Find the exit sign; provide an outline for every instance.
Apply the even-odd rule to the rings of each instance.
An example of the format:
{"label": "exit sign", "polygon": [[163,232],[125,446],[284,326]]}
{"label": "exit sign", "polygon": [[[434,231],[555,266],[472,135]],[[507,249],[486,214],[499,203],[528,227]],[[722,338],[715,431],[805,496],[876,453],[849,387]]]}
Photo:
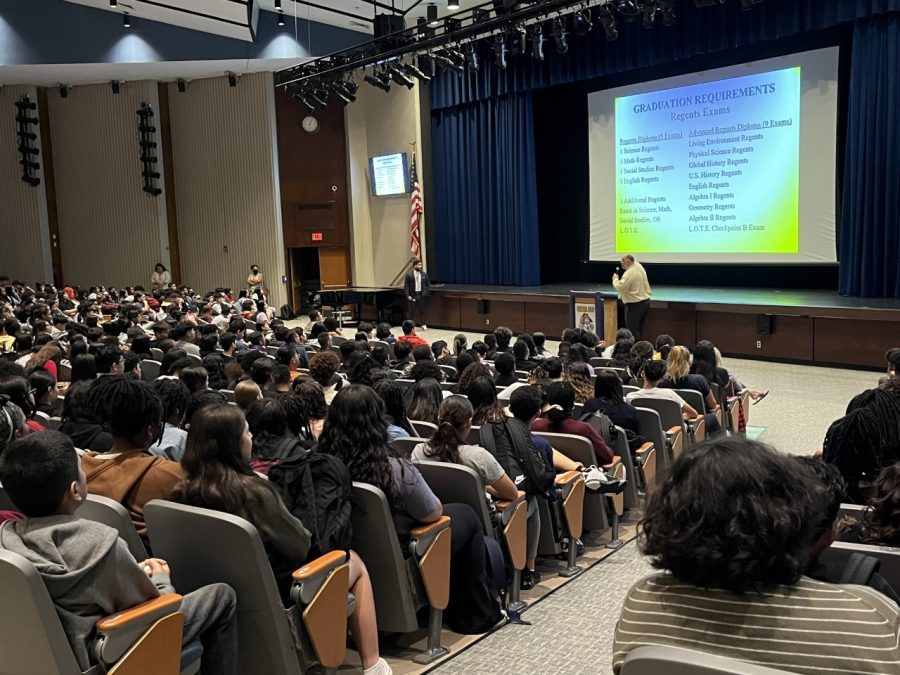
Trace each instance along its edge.
{"label": "exit sign", "polygon": [[319,242],[323,240],[323,234],[320,232],[316,232],[311,234],[311,240],[315,242]]}

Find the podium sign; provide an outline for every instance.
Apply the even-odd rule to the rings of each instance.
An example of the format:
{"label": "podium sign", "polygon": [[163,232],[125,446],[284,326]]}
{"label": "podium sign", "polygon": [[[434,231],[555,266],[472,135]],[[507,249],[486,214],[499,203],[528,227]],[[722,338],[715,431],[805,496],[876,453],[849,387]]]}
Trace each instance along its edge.
{"label": "podium sign", "polygon": [[596,333],[601,338],[608,342],[613,339],[618,328],[618,297],[616,293],[611,292],[570,291],[570,326]]}

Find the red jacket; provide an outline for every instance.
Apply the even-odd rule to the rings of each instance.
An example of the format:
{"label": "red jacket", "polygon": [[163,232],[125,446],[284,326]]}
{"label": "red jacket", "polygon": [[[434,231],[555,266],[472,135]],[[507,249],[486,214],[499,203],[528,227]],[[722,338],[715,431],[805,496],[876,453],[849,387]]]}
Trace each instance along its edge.
{"label": "red jacket", "polygon": [[397,338],[397,341],[405,341],[410,343],[413,349],[418,346],[423,345],[429,346],[429,343],[423,339],[414,332],[409,335],[402,335]]}

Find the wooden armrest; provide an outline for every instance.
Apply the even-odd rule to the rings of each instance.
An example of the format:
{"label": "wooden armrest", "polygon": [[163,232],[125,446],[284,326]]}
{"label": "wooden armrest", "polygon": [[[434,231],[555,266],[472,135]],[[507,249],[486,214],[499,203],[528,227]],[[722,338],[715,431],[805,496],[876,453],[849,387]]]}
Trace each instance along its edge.
{"label": "wooden armrest", "polygon": [[346,562],[348,558],[347,552],[342,550],[335,550],[321,556],[293,572],[291,577],[295,581],[302,582],[319,574]]}
{"label": "wooden armrest", "polygon": [[410,532],[411,537],[417,538],[429,535],[434,533],[449,526],[450,520],[450,516],[441,516],[438,520],[431,523],[414,528]]}
{"label": "wooden armrest", "polygon": [[101,632],[108,632],[122,628],[133,622],[144,621],[150,617],[157,616],[161,617],[179,610],[182,600],[182,596],[177,594],[165,594],[156,598],[122,611],[100,619],[96,622],[96,629]]}
{"label": "wooden armrest", "polygon": [[494,504],[497,508],[497,509],[502,511],[505,510],[511,506],[514,506],[523,501],[526,497],[526,493],[522,491],[518,491],[518,497],[514,500],[499,500],[494,502]]}
{"label": "wooden armrest", "polygon": [[606,469],[610,469],[618,463],[622,461],[620,456],[614,455],[609,463],[602,465],[602,468]]}
{"label": "wooden armrest", "polygon": [[579,477],[582,476],[580,472],[575,470],[571,470],[557,475],[555,481],[555,485],[559,487],[567,485],[571,483]]}
{"label": "wooden armrest", "polygon": [[671,427],[666,431],[666,434],[675,434],[684,430],[683,429],[680,425],[676,425]]}
{"label": "wooden armrest", "polygon": [[649,441],[643,444],[637,449],[636,454],[643,454],[654,448],[654,443]]}
{"label": "wooden armrest", "polygon": [[699,415],[693,418],[689,418],[687,421],[691,423],[698,423],[704,420],[704,416],[703,415]]}

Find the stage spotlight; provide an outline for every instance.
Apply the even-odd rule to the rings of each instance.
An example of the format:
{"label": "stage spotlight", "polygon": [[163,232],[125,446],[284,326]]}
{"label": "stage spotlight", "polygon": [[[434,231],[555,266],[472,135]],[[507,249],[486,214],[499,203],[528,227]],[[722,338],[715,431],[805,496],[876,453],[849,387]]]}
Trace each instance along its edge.
{"label": "stage spotlight", "polygon": [[557,53],[564,54],[568,51],[567,37],[567,33],[565,29],[565,24],[562,18],[558,17],[553,19],[552,24],[552,32],[556,46]]}
{"label": "stage spotlight", "polygon": [[[415,77],[422,82],[426,82],[426,83],[431,81],[431,77],[422,70],[416,65],[411,64],[406,64],[404,67],[405,72],[409,75]],[[421,63],[421,56],[420,61]]]}
{"label": "stage spotlight", "polygon": [[518,24],[508,33],[509,51],[510,55],[517,55],[524,54],[527,50],[527,33],[523,24]]}
{"label": "stage spotlight", "polygon": [[742,10],[747,11],[752,9],[755,4],[761,4],[763,0],[741,0]]}
{"label": "stage spotlight", "polygon": [[390,91],[390,82],[384,82],[373,74],[371,75],[366,75],[363,80],[372,86],[373,86],[382,90],[386,92]]}
{"label": "stage spotlight", "polygon": [[[589,9],[577,10],[573,15],[573,23],[576,34],[583,36],[588,34],[592,27],[591,15]],[[600,8],[601,14],[604,10],[612,14],[612,8],[608,5],[602,5]]]}
{"label": "stage spotlight", "polygon": [[431,55],[427,54],[423,54],[416,57],[416,66],[429,80],[435,77],[435,62]]}
{"label": "stage spotlight", "polygon": [[342,90],[349,96],[355,98],[359,89],[359,85],[355,82],[351,80],[343,80],[340,84]]}
{"label": "stage spotlight", "polygon": [[345,82],[334,82],[329,85],[332,92],[345,106],[355,101],[356,100],[356,96],[345,88]]}
{"label": "stage spotlight", "polygon": [[498,34],[494,36],[492,48],[495,53],[495,64],[498,69],[505,70],[507,66],[506,56],[507,50],[503,34]]}
{"label": "stage spotlight", "polygon": [[434,3],[429,3],[426,7],[426,13],[428,24],[435,27],[438,23],[438,6]]}
{"label": "stage spotlight", "polygon": [[128,13],[124,13],[123,16],[123,27],[126,28],[131,28],[131,22],[130,17]]}
{"label": "stage spotlight", "polygon": [[615,41],[618,37],[618,32],[612,7],[609,5],[601,5],[598,9],[598,15],[605,32],[608,41]]}
{"label": "stage spotlight", "polygon": [[474,42],[470,42],[467,48],[467,61],[469,72],[478,72],[480,67],[477,51],[477,44]]}
{"label": "stage spotlight", "polygon": [[408,77],[396,66],[391,66],[388,70],[391,79],[398,84],[406,87],[411,90],[414,86],[414,81]]}
{"label": "stage spotlight", "polygon": [[657,9],[657,3],[654,1],[650,1],[645,4],[642,10],[643,18],[643,24],[646,29],[650,29],[654,28],[655,24]]}
{"label": "stage spotlight", "polygon": [[176,81],[177,91],[180,93],[185,93],[187,88],[187,81],[183,78],[178,78]]}
{"label": "stage spotlight", "polygon": [[277,26],[281,27],[285,26],[285,21],[283,12],[279,10],[277,14]]}
{"label": "stage spotlight", "polygon": [[119,94],[121,89],[121,82],[118,80],[112,80],[110,83],[111,89],[113,94]]}
{"label": "stage spotlight", "polygon": [[61,98],[67,98],[69,94],[70,89],[68,85],[59,83],[57,86],[59,94]]}
{"label": "stage spotlight", "polygon": [[435,52],[432,57],[436,63],[437,63],[443,68],[460,74],[464,68],[464,61],[461,63],[451,58],[444,52]]}
{"label": "stage spotlight", "polygon": [[533,60],[542,61],[544,60],[543,44],[544,42],[542,27],[540,23],[537,23],[531,26],[531,51]]}
{"label": "stage spotlight", "polygon": [[309,112],[314,112],[316,108],[308,99],[305,92],[302,91],[292,94],[292,98],[303,105],[307,110]]}
{"label": "stage spotlight", "polygon": [[309,93],[309,97],[318,105],[323,108],[327,107],[328,103],[328,99],[329,93],[327,89],[320,87],[315,89],[314,89]]}
{"label": "stage spotlight", "polygon": [[[628,18],[632,19],[641,13],[641,8],[636,4],[635,0],[617,0],[617,8],[619,12]],[[655,5],[655,2],[651,1],[642,3],[644,5]]]}
{"label": "stage spotlight", "polygon": [[477,8],[472,10],[472,22],[476,24],[482,23],[490,19],[490,11],[486,9],[479,9]]}
{"label": "stage spotlight", "polygon": [[233,88],[237,86],[238,76],[234,72],[230,71],[226,71],[225,75],[226,75],[229,87]]}
{"label": "stage spotlight", "polygon": [[664,26],[669,27],[674,26],[676,19],[676,15],[674,5],[676,0],[660,0],[659,7],[662,17],[662,22]]}

